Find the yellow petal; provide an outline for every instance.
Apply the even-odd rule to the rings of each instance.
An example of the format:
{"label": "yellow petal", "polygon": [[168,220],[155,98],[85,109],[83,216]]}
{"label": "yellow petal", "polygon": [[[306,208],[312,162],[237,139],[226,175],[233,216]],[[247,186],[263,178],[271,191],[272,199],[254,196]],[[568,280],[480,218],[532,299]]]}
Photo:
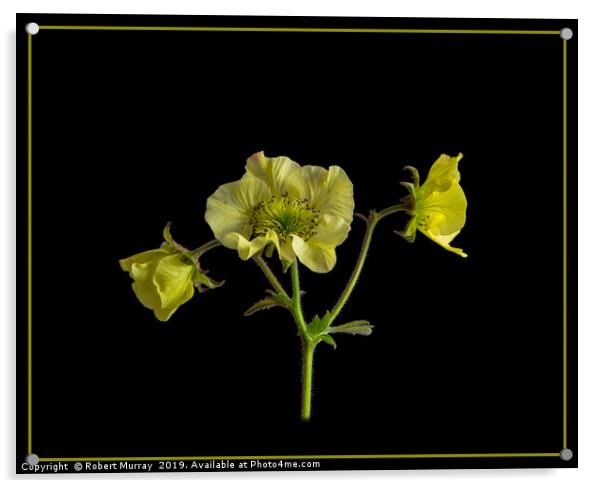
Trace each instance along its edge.
{"label": "yellow petal", "polygon": [[467,254],[460,248],[456,248],[449,245],[450,242],[458,235],[460,231],[454,233],[446,236],[444,235],[435,235],[431,234],[428,230],[422,232],[428,237],[438,244],[444,248],[449,251],[457,254],[463,257],[467,257]]}
{"label": "yellow petal", "polygon": [[268,186],[260,179],[253,177],[248,177],[235,182],[225,184],[220,186],[213,195],[208,198],[205,219],[211,228],[216,238],[225,246],[233,249],[237,249],[236,240],[226,239],[227,235],[235,233],[247,239],[251,236],[251,229],[249,222],[251,211],[258,203],[271,197],[271,192]]}
{"label": "yellow petal", "polygon": [[465,257],[467,256],[462,249],[451,247],[449,244],[459,233],[465,224],[466,218],[467,201],[464,193],[457,180],[453,181],[447,190],[443,192],[433,191],[426,199],[417,201],[417,209],[416,224],[418,229],[428,237],[449,251],[450,251]]}
{"label": "yellow petal", "polygon": [[147,263],[151,261],[156,261],[164,257],[169,252],[163,249],[155,249],[139,253],[134,255],[127,258],[121,259],[119,262],[121,269],[130,273],[130,277],[134,278],[131,271],[134,264],[140,264]]}
{"label": "yellow petal", "polygon": [[238,250],[239,257],[243,260],[247,260],[262,251],[269,243],[275,243],[278,247],[278,240],[274,231],[268,231],[265,236],[258,236],[250,240],[245,236],[235,232],[227,234],[224,238],[224,245],[227,247]]}
{"label": "yellow petal", "polygon": [[322,247],[318,245],[315,242],[310,244],[299,237],[294,235],[292,238],[292,246],[296,255],[298,256],[300,261],[311,270],[317,273],[326,273],[333,269],[336,263],[336,253],[333,247]]}
{"label": "yellow petal", "polygon": [[467,201],[464,193],[458,182],[454,181],[445,192],[432,192],[425,200],[420,200],[417,204],[417,221],[418,227],[426,228],[433,235],[450,235],[459,232],[465,224],[466,218]]}
{"label": "yellow petal", "polygon": [[135,263],[132,265],[131,272],[131,277],[135,280],[132,284],[132,288],[136,296],[142,305],[152,310],[156,310],[161,308],[161,301],[156,287],[153,282],[152,277],[156,269],[159,260],[149,261],[141,264]]}
{"label": "yellow petal", "polygon": [[300,165],[285,156],[281,156],[273,158],[266,158],[263,152],[258,152],[247,159],[245,178],[250,175],[261,180],[266,183],[274,195],[281,195],[286,192],[287,180],[291,174],[300,168]]}
{"label": "yellow petal", "polygon": [[293,262],[295,258],[295,254],[292,247],[292,239],[289,237],[285,242],[281,242],[278,236],[275,231],[270,230],[261,238],[265,239],[267,245],[273,243],[278,253],[280,259],[284,261]]}
{"label": "yellow petal", "polygon": [[292,247],[292,240],[289,236],[285,241],[281,241],[278,235],[274,230],[268,230],[264,236],[255,237],[252,241],[247,241],[239,238],[239,256],[245,260],[258,253],[268,245],[273,244],[281,260],[289,262],[293,262],[295,259],[295,254]]}
{"label": "yellow petal", "polygon": [[435,191],[444,192],[451,186],[452,182],[460,182],[460,174],[458,170],[458,164],[463,156],[460,152],[457,157],[451,157],[443,153],[435,162],[432,166],[429,172],[425,183],[420,187],[419,191],[423,193],[425,197]]}
{"label": "yellow petal", "polygon": [[[156,286],[153,280],[153,276],[159,263],[168,253],[156,253],[153,251],[137,254],[137,259],[146,259],[146,260],[131,263],[130,272],[130,276],[135,280],[132,284],[132,288],[137,298],[143,306],[154,311],[158,319],[157,311],[161,310],[161,299]],[[147,259],[152,255],[149,253],[154,253],[154,257],[151,259]]]}
{"label": "yellow petal", "polygon": [[284,243],[280,243],[278,250],[280,259],[287,262],[292,263],[295,259],[295,254],[294,250],[292,246],[292,239],[290,236]]}
{"label": "yellow petal", "polygon": [[191,299],[194,293],[194,289],[193,278],[195,274],[195,268],[193,264],[183,262],[181,254],[175,253],[160,260],[153,276],[153,281],[160,297],[161,305],[161,310],[155,310],[157,317],[161,320],[167,320],[179,306]]}
{"label": "yellow petal", "polygon": [[351,223],[353,216],[354,204],[352,183],[343,169],[337,166],[330,166],[328,170],[318,166],[307,165],[302,167],[288,178],[288,191],[291,196],[299,200],[307,199],[310,205],[315,206],[323,216],[327,214],[340,217],[347,223]]}
{"label": "yellow petal", "polygon": [[350,225],[341,218],[329,215],[324,215],[316,229],[316,235],[312,237],[307,241],[295,235],[292,236],[292,246],[295,253],[301,262],[311,270],[320,273],[325,273],[331,271],[334,267],[337,261],[335,248],[345,240],[350,230]]}

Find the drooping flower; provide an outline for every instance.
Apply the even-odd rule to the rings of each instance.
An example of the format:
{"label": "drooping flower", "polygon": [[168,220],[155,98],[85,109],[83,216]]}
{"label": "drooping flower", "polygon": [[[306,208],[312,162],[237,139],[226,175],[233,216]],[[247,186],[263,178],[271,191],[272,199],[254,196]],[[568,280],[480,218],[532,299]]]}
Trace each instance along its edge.
{"label": "drooping flower", "polygon": [[443,154],[433,164],[423,185],[419,186],[419,175],[417,170],[411,166],[406,168],[411,171],[413,178],[413,183],[406,182],[402,183],[411,194],[402,201],[408,205],[407,213],[411,216],[404,230],[395,232],[411,242],[415,239],[416,228],[425,235],[444,248],[463,257],[468,257],[461,249],[450,246],[450,242],[457,236],[465,224],[466,218],[467,201],[464,193],[460,185],[460,174],[458,170],[458,164],[463,156],[460,152],[456,158]]}
{"label": "drooping flower", "polygon": [[210,289],[222,285],[211,280],[199,266],[198,257],[172,240],[168,224],[163,232],[166,240],[160,248],[139,253],[119,261],[122,270],[128,272],[133,281],[132,288],[139,301],[147,308],[153,310],[156,318],[161,321],[167,321],[180,306],[190,300],[194,294],[195,286],[198,291],[204,291],[203,285]]}
{"label": "drooping flower", "polygon": [[261,151],[248,158],[245,173],[240,180],[222,185],[208,198],[205,218],[218,240],[226,247],[237,250],[240,258],[246,260],[260,253],[268,246],[267,253],[275,249],[284,263],[291,263],[297,258],[313,272],[329,272],[337,262],[335,248],[347,238],[354,211],[353,186],[343,169],[337,166],[330,166],[328,170],[318,166],[301,166],[287,157],[268,158]]}

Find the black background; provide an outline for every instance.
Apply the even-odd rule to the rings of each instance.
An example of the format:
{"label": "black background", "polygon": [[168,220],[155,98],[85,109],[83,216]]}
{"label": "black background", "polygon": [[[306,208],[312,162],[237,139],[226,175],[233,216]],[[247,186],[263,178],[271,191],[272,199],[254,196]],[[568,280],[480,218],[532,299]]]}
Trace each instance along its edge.
{"label": "black background", "polygon": [[[299,33],[42,31],[33,40],[33,451],[41,457],[433,453],[558,452],[562,445],[562,42],[558,36]],[[300,422],[300,349],[293,322],[284,310],[269,310],[244,319],[241,313],[262,296],[267,284],[252,262],[241,262],[234,251],[220,248],[205,256],[202,264],[227,285],[184,304],[165,325],[138,303],[117,260],[160,245],[163,225],[172,220],[174,239],[192,248],[214,237],[203,218],[206,198],[221,184],[241,177],[247,156],[262,149],[269,156],[287,155],[301,164],[342,165],[354,183],[356,210],[362,212],[395,204],[405,191],[399,186],[406,163],[416,166],[423,177],[440,153],[465,153],[459,168],[468,202],[467,225],[453,243],[468,252],[467,260],[448,252],[420,234],[412,246],[391,232],[404,227],[404,217],[391,217],[378,226],[365,271],[341,320],[368,319],[376,326],[371,337],[336,337],[339,348],[320,345],[316,352],[312,421]],[[20,130],[26,122],[26,39],[21,27],[32,19],[41,24],[134,25],[212,25],[544,29],[577,28],[574,21],[492,21],[388,19],[92,17],[27,15],[18,18]],[[331,307],[352,270],[365,226],[357,219],[348,240],[337,249],[338,265],[328,275],[316,275],[301,267],[307,317]],[[18,453],[26,454],[25,332],[26,328],[26,252],[21,252],[21,295]],[[396,466],[575,466],[576,458],[568,464],[555,459],[464,461],[395,461]],[[26,139],[20,140],[21,250],[26,239]],[[391,467],[393,462],[357,462],[342,467]],[[571,409],[569,445],[576,452],[576,422]],[[575,38],[569,42],[570,59],[577,55]],[[571,407],[575,405],[574,383],[570,383]],[[570,355],[571,379],[577,361]]]}

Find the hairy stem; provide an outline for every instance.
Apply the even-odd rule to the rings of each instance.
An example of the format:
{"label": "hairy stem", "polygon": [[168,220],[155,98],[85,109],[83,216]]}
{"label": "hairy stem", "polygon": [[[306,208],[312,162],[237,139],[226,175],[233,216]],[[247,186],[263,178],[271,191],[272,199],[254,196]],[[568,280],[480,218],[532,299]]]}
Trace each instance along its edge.
{"label": "hairy stem", "polygon": [[291,277],[293,293],[292,302],[292,308],[291,312],[296,323],[303,341],[306,342],[310,339],[307,334],[307,327],[303,316],[301,304],[301,295],[299,273],[298,262],[296,259],[291,266]]}
{"label": "hairy stem", "polygon": [[307,332],[307,326],[303,314],[301,304],[301,294],[298,262],[296,259],[291,266],[291,277],[293,293],[291,312],[298,328],[301,339],[302,359],[302,381],[301,404],[301,419],[309,422],[311,414],[311,398],[313,365],[313,355],[317,342],[311,338]]}
{"label": "hairy stem", "polygon": [[377,220],[379,221],[386,217],[395,213],[402,212],[408,212],[412,210],[411,206],[406,203],[402,203],[400,204],[394,205],[386,208],[378,212],[374,212],[377,214]]}
{"label": "hairy stem", "polygon": [[217,240],[214,239],[204,244],[197,248],[192,251],[193,256],[198,259],[200,256],[210,250],[221,246],[221,243]]}
{"label": "hairy stem", "polygon": [[289,295],[280,283],[275,275],[269,266],[261,256],[252,257],[256,263],[262,271],[276,292],[281,294],[290,299]]}
{"label": "hairy stem", "polygon": [[304,342],[302,349],[303,366],[302,367],[302,385],[301,408],[301,418],[305,421],[309,421],[311,416],[311,395],[312,385],[313,363],[313,356],[316,345],[316,342]]}
{"label": "hairy stem", "polygon": [[379,220],[377,212],[370,212],[367,222],[366,230],[358,258],[353,271],[347,283],[333,309],[330,316],[330,323],[332,323],[345,305],[355,286],[358,280],[364,265],[372,238],[375,227]]}
{"label": "hairy stem", "polygon": [[353,271],[347,283],[338,300],[332,310],[330,316],[329,325],[332,324],[337,316],[345,306],[356,284],[363,269],[371,242],[374,230],[379,221],[385,217],[395,213],[409,210],[406,204],[398,204],[384,209],[378,212],[372,210],[366,220],[367,224],[365,234],[357,261]]}

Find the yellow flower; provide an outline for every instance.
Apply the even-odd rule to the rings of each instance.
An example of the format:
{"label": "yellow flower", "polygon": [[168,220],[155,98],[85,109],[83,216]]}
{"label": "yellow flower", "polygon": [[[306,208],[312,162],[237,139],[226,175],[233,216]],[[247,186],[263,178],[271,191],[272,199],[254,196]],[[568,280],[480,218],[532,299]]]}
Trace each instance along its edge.
{"label": "yellow flower", "polygon": [[282,262],[291,263],[298,257],[303,264],[315,272],[329,272],[336,263],[335,248],[345,240],[349,232],[354,210],[353,185],[342,168],[331,165],[328,170],[318,166],[301,166],[287,157],[266,158],[261,151],[247,159],[246,172],[240,180],[222,185],[208,198],[205,218],[218,240],[226,247],[237,250],[240,258],[246,260],[259,253],[268,245],[268,253],[276,249]]}
{"label": "yellow flower", "polygon": [[411,204],[408,213],[412,216],[405,229],[396,233],[413,243],[417,229],[442,247],[463,257],[468,257],[461,249],[450,246],[450,242],[457,236],[465,224],[466,218],[467,201],[464,193],[460,185],[460,174],[458,170],[458,164],[462,157],[460,152],[456,158],[443,154],[433,164],[423,185],[419,187],[419,178],[417,170],[411,167],[407,167],[413,174],[414,183],[402,183],[410,190],[410,195],[404,202]]}
{"label": "yellow flower", "polygon": [[195,251],[190,251],[173,240],[170,231],[171,224],[167,224],[163,233],[165,241],[160,248],[139,253],[119,261],[122,270],[128,272],[133,281],[132,288],[139,301],[146,307],[154,311],[156,318],[161,321],[167,321],[180,306],[190,300],[193,296],[195,287],[201,292],[221,286],[224,282],[214,282],[200,267],[198,260],[203,251],[202,247]]}
{"label": "yellow flower", "polygon": [[194,278],[196,271],[195,265],[179,252],[170,252],[164,249],[156,249],[137,254],[125,259],[120,260],[121,269],[128,272],[133,280],[132,287],[139,301],[146,307],[154,311],[156,318],[161,321],[167,321],[179,306],[191,299],[194,293]]}

